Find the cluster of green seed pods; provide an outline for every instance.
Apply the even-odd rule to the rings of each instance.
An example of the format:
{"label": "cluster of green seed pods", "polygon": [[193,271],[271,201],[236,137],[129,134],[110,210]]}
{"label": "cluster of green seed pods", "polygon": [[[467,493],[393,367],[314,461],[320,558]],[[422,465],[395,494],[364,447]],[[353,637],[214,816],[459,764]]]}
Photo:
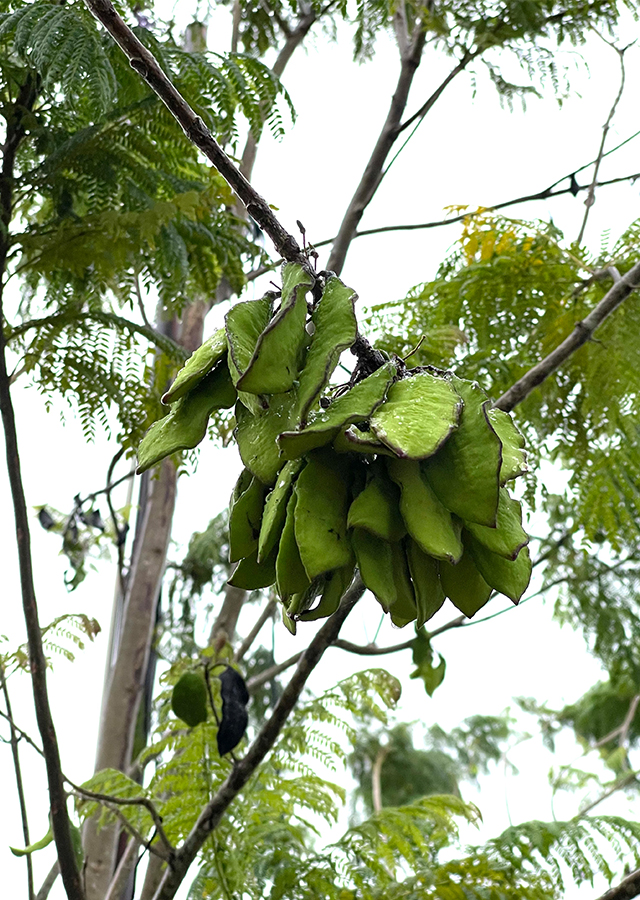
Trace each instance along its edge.
{"label": "cluster of green seed pods", "polygon": [[150,429],[139,448],[139,472],[178,450],[193,447],[203,439],[212,410],[236,405],[235,436],[245,468],[234,489],[230,512],[230,559],[238,564],[229,583],[248,590],[276,586],[288,628],[295,632],[296,622],[331,615],[358,569],[363,581],[398,627],[416,620],[419,627],[436,613],[447,596],[466,616],[473,616],[496,590],[517,603],[529,583],[531,567],[520,507],[505,485],[527,469],[523,440],[508,414],[494,408],[479,385],[426,367],[408,370],[401,360],[387,359],[376,371],[333,390],[328,384],[342,352],[356,342],[355,293],[331,273],[324,276],[311,304],[306,297],[315,285],[312,277],[297,264],[284,264],[281,296],[271,293],[260,299],[237,304],[227,315],[225,326],[191,356],[162,401],[172,406],[169,414]]}

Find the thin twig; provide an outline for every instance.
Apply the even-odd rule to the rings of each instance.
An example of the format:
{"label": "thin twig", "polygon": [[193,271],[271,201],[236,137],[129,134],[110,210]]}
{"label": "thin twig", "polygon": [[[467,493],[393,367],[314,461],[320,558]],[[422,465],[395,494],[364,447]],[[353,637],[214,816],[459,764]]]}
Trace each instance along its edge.
{"label": "thin twig", "polygon": [[135,476],[135,470],[134,470],[127,473],[114,481],[107,484],[102,488],[89,494],[81,501],[80,505],[83,505],[88,502],[94,500],[99,496],[103,494],[108,494],[121,484]]}
{"label": "thin twig", "polygon": [[169,859],[166,852],[153,845],[150,840],[145,839],[143,835],[137,830],[113,802],[108,802],[104,800],[100,801],[103,806],[111,811],[117,818],[136,844],[140,844],[146,848],[149,852],[157,856],[165,862]]}
{"label": "thin twig", "polygon": [[636,781],[636,772],[630,772],[615,782],[605,791],[593,801],[581,807],[578,814],[580,816],[584,816],[609,797],[626,786]]}
{"label": "thin twig", "polygon": [[640,694],[635,694],[631,701],[625,719],[621,725],[617,727],[593,744],[590,749],[597,749],[605,745],[615,738],[619,738],[619,746],[625,746],[628,738],[628,732],[635,715],[640,699]]}
{"label": "thin twig", "polygon": [[36,896],[35,900],[47,900],[50,892],[60,872],[58,861],[56,860],[44,880]]}
{"label": "thin twig", "polygon": [[[358,655],[372,656],[377,655],[384,655],[401,651],[412,647],[415,637],[401,643],[386,647],[379,647],[374,644],[362,645],[354,644],[346,640],[336,639],[331,646]],[[253,693],[260,686],[270,681],[279,674],[295,665],[303,655],[304,651],[300,651],[281,663],[272,666],[247,681],[247,686],[249,693]],[[445,632],[465,625],[476,624],[476,622],[469,622],[465,616],[461,615],[429,633],[429,639]]]}
{"label": "thin twig", "polygon": [[539,363],[531,369],[497,400],[494,406],[506,411],[510,411],[530,394],[532,390],[540,384],[566,361],[573,353],[590,340],[594,332],[617,307],[636,289],[640,286],[640,261],[617,281],[587,317],[576,324],[572,332],[561,344]]}
{"label": "thin twig", "polygon": [[[575,194],[576,189],[570,186],[556,191],[552,187],[571,176],[567,175],[553,185],[541,191],[525,195],[476,210],[462,213],[458,215],[428,222],[386,226],[358,231],[354,234],[354,239],[361,237],[393,232],[430,229],[458,223],[466,219],[483,215],[515,205],[527,202],[550,199],[570,193]],[[597,187],[603,187],[627,181],[634,181],[640,178],[640,172],[630,174],[595,183]],[[337,239],[333,237],[314,242],[314,247],[318,248],[332,244]],[[577,185],[577,191],[588,190],[588,185]],[[254,278],[264,273],[260,270],[256,270],[256,274],[250,273]],[[264,267],[265,272],[270,268]]]}
{"label": "thin twig", "polygon": [[296,670],[277,703],[271,716],[263,726],[244,757],[234,765],[229,775],[214,796],[202,811],[191,832],[175,855],[173,868],[167,870],[154,900],[172,900],[191,865],[205,841],[217,826],[226,810],[273,746],[304,688],[311,673],[320,661],[327,648],[335,641],[344,622],[364,591],[364,586],[360,579],[356,579],[343,598],[337,611],[326,620],[302,655]]}
{"label": "thin twig", "polygon": [[604,154],[605,145],[609,130],[618,105],[624,91],[626,74],[624,62],[624,55],[626,48],[620,49],[605,38],[595,28],[593,29],[618,55],[621,70],[620,79],[620,86],[603,128],[601,141],[594,167],[592,179],[585,202],[585,213],[576,243],[581,244],[583,239],[591,208],[595,201],[595,190],[600,167]]}
{"label": "thin twig", "polygon": [[[14,773],[18,795],[21,818],[24,846],[27,847],[31,844],[26,803],[24,792],[18,744],[19,738],[13,720],[13,716],[4,665],[0,664],[0,684],[4,698],[10,729],[10,742],[14,768]],[[33,869],[32,865],[31,854],[26,854],[28,890],[28,900],[33,900],[34,892]]]}
{"label": "thin twig", "polygon": [[247,681],[247,689],[251,695],[257,688],[264,684],[269,682],[279,674],[297,664],[303,655],[305,651],[300,651],[281,663],[275,664]]}
{"label": "thin twig", "polygon": [[[142,806],[148,811],[152,819],[159,838],[165,848],[165,853],[157,852],[164,860],[171,859],[176,850],[168,839],[163,829],[162,818],[151,801],[146,797],[130,798],[120,798],[87,789],[74,783],[66,777],[66,781],[79,796],[108,805],[119,806]],[[141,837],[140,842],[146,845],[146,841]]]}
{"label": "thin twig", "polygon": [[250,648],[264,625],[269,619],[273,617],[277,605],[275,601],[271,600],[267,604],[258,618],[253,627],[247,636],[242,642],[236,651],[234,657],[235,661],[239,662]]}
{"label": "thin twig", "polygon": [[139,274],[136,272],[134,276],[134,286],[139,310],[145,326],[150,330],[154,330],[152,325],[149,321],[144,307],[139,280]]}
{"label": "thin twig", "polygon": [[415,641],[415,637],[401,643],[385,647],[378,646],[374,643],[365,645],[359,645],[346,640],[340,639],[336,640],[332,646],[353,654],[367,656],[390,654],[410,648]]}
{"label": "thin twig", "polygon": [[43,751],[28,734],[18,726],[15,723],[7,714],[0,710],[0,716],[7,720],[19,734],[21,739],[25,740],[43,759],[45,755]]}

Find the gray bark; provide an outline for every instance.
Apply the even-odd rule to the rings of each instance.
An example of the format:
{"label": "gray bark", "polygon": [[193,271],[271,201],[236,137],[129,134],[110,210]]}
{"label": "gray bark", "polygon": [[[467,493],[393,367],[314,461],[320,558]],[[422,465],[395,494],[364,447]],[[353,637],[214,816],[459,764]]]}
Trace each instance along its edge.
{"label": "gray bark", "polygon": [[[139,523],[120,616],[116,618],[104,694],[96,760],[96,771],[106,768],[115,768],[125,772],[129,770],[137,716],[144,688],[156,617],[158,597],[163,576],[176,496],[176,468],[172,460],[164,460],[152,477],[142,482],[140,493]],[[89,820],[84,829],[85,871],[87,900],[104,900],[115,869],[119,826],[115,825],[98,831],[95,820]],[[195,301],[186,309],[181,330],[180,342],[191,352],[201,344],[204,318],[208,306],[200,301]]]}

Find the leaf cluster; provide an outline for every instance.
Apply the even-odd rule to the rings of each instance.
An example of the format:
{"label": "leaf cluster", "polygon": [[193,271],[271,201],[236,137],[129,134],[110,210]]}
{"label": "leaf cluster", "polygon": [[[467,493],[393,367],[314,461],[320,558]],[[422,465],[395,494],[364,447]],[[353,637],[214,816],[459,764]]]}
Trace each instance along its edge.
{"label": "leaf cluster", "polygon": [[[608,253],[596,259],[577,246],[566,246],[554,225],[521,222],[487,213],[467,218],[458,245],[441,266],[434,280],[415,287],[403,301],[383,304],[372,310],[370,322],[384,347],[403,356],[416,347],[422,335],[427,337],[411,358],[417,363],[451,367],[464,377],[477,379],[495,399],[560,343],[602,298],[612,283],[608,275],[594,275],[614,266],[622,273],[629,267],[630,252],[638,252],[638,227],[635,223]],[[554,459],[568,471],[571,508],[567,526],[582,529],[587,539],[608,540],[615,551],[637,539],[638,495],[635,486],[640,475],[640,453],[637,439],[639,420],[634,399],[640,387],[638,294],[634,293],[598,330],[597,339],[586,344],[519,406],[519,424],[540,456]]]}
{"label": "leaf cluster", "polygon": [[[565,44],[578,47],[584,43],[589,28],[595,27],[610,33],[623,8],[637,16],[637,6],[630,0],[594,0],[586,4],[577,0],[562,3],[557,0],[481,0],[458,0],[444,4],[423,4],[410,1],[401,5],[389,0],[358,0],[355,4],[340,0],[324,4],[319,0],[314,0],[300,12],[296,3],[281,0],[243,5],[242,17],[238,25],[238,36],[246,52],[261,58],[272,46],[281,46],[295,31],[303,17],[314,14],[331,40],[338,40],[339,24],[346,24],[352,33],[354,59],[362,63],[373,58],[377,40],[382,33],[399,34],[405,30],[409,36],[422,26],[433,49],[459,60],[467,54],[479,56],[501,100],[510,106],[516,97],[524,101],[528,94],[539,95],[539,87],[548,82],[561,100],[568,90],[567,67],[558,56],[558,48]],[[511,73],[514,69],[522,74],[522,81],[515,82]],[[472,73],[472,81],[475,89],[476,75]]]}
{"label": "leaf cluster", "polygon": [[[28,373],[47,397],[56,391],[78,405],[87,437],[92,438],[96,421],[108,428],[108,408],[117,407],[121,440],[126,446],[133,446],[159,410],[158,400],[176,362],[182,362],[185,356],[168,337],[149,325],[145,308],[157,302],[159,320],[171,320],[193,298],[213,304],[218,286],[224,277],[235,292],[242,288],[247,261],[261,260],[263,251],[247,235],[245,223],[233,213],[233,197],[225,182],[202,162],[165,108],[127,64],[118,47],[100,31],[84,4],[64,5],[39,0],[32,4],[10,3],[0,18],[0,109],[10,125],[18,120],[26,133],[18,149],[13,182],[13,203],[8,267],[20,293],[16,322],[4,325],[10,347],[21,359],[17,371]],[[240,115],[256,130],[268,119],[275,133],[283,130],[279,101],[291,104],[272,72],[258,61],[238,54],[225,57],[205,52],[186,53],[169,36],[138,24],[133,30],[220,139],[231,143],[237,139],[237,120]],[[16,108],[22,85],[35,78],[35,101],[29,109]]]}

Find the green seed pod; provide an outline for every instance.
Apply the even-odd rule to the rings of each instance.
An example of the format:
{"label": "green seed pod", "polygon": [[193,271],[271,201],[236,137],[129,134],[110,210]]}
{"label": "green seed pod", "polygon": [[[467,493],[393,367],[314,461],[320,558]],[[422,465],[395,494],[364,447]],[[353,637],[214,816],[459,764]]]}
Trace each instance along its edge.
{"label": "green seed pod", "polygon": [[203,675],[195,672],[186,672],[178,681],[173,689],[171,700],[171,707],[175,715],[192,728],[207,720],[208,714],[207,702],[208,697],[206,684]]}

